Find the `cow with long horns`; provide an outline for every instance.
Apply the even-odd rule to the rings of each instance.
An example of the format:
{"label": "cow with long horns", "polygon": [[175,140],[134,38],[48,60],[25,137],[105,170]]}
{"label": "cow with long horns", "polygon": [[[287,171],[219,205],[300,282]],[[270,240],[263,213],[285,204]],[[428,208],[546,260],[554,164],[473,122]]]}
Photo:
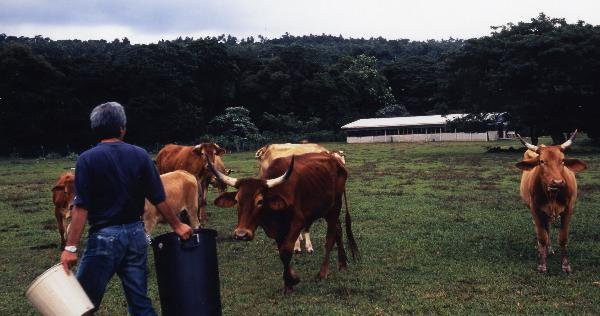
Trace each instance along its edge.
{"label": "cow with long horns", "polygon": [[[220,180],[228,185],[236,188],[237,192],[225,192],[215,199],[215,205],[222,207],[234,207],[237,203],[238,223],[233,234],[234,239],[247,241],[252,240],[258,226],[262,227],[268,237],[275,239],[283,265],[284,293],[289,293],[300,280],[291,267],[291,260],[295,243],[302,229],[308,228],[316,219],[323,218],[327,221],[327,233],[325,247],[325,257],[317,277],[322,280],[329,275],[329,254],[335,242],[338,248],[338,269],[347,268],[347,259],[342,240],[341,224],[339,219],[347,176],[347,171],[338,159],[326,153],[309,153],[298,156],[282,157],[274,160],[259,178],[246,178],[238,179],[227,176],[215,169],[208,158],[208,165],[211,170]],[[348,242],[353,258],[359,256],[358,249],[352,233],[350,215],[346,204],[345,224]]]}
{"label": "cow with long horns", "polygon": [[575,173],[585,170],[587,166],[583,161],[571,158],[565,158],[564,152],[572,143],[578,130],[575,130],[571,137],[563,144],[555,146],[533,145],[525,141],[518,134],[517,136],[528,149],[524,154],[524,160],[516,164],[517,168],[523,170],[520,187],[520,195],[531,211],[538,243],[538,272],[547,272],[546,259],[550,248],[549,225],[560,217],[560,230],[558,236],[558,241],[561,249],[562,265],[562,271],[569,274],[572,270],[568,259],[567,244],[569,228],[577,195],[577,184]]}

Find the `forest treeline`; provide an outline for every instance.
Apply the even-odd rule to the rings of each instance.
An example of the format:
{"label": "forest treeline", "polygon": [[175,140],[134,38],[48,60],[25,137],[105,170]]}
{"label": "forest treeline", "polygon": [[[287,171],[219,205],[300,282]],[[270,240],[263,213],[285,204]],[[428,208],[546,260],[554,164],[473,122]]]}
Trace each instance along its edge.
{"label": "forest treeline", "polygon": [[529,21],[495,27],[489,36],[466,40],[454,39],[435,41],[388,40],[383,38],[351,39],[328,35],[292,36],[288,34],[272,39],[250,37],[241,39],[226,35],[198,39],[182,38],[150,44],[131,44],[127,38],[113,40],[53,40],[40,36],[31,38],[0,35],[0,154],[14,153],[35,154],[52,151],[64,153],[86,149],[95,142],[90,133],[88,116],[92,107],[106,101],[117,101],[125,105],[128,116],[128,140],[152,149],[169,142],[189,143],[213,139],[232,149],[246,149],[247,144],[306,139],[313,141],[342,140],[341,126],[359,118],[372,117],[456,113],[507,112],[514,128],[526,134],[550,134],[558,140],[568,131],[578,128],[594,138],[600,137],[600,125],[596,121],[600,88],[600,28],[581,21],[573,24],[541,14]]}

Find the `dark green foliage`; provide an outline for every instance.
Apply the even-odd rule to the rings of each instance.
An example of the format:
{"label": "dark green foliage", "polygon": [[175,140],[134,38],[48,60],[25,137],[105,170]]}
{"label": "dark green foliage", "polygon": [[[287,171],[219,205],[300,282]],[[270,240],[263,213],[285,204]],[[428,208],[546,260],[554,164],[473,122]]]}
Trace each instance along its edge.
{"label": "dark green foliage", "polygon": [[[38,36],[31,38],[0,35],[0,154],[16,153],[41,155],[44,150],[64,153],[83,150],[95,142],[89,131],[88,115],[92,107],[105,101],[118,101],[124,105],[128,114],[128,141],[154,148],[168,142],[190,143],[206,135],[220,135],[208,123],[228,107],[244,106],[262,134],[257,139],[288,141],[310,137],[330,140],[339,139],[339,127],[361,117],[461,113],[508,112],[516,129],[527,136],[552,135],[555,142],[564,139],[564,133],[579,127],[594,139],[600,137],[600,124],[595,123],[600,89],[600,27],[580,22],[573,24],[541,14],[530,21],[496,27],[491,35],[475,39],[416,42],[407,40],[351,39],[328,35],[292,36],[287,34],[275,39],[249,37],[241,40],[225,35],[198,39],[184,38],[145,45],[132,45],[128,39],[108,41],[52,40]],[[407,112],[394,105],[403,105]]]}
{"label": "dark green foliage", "polygon": [[380,109],[375,113],[376,117],[403,117],[410,116],[410,113],[408,111],[405,106],[397,104],[390,104],[392,105],[387,105]]}
{"label": "dark green foliage", "polygon": [[128,116],[128,141],[154,148],[169,142],[187,142],[218,137],[223,143],[240,143],[215,130],[219,125],[208,123],[228,107],[244,105],[249,111],[250,119],[258,125],[261,135],[255,140],[295,141],[308,138],[313,141],[340,139],[339,127],[355,119],[374,115],[377,110],[396,102],[387,80],[379,70],[393,60],[417,55],[434,60],[459,46],[459,42],[411,42],[407,40],[390,41],[383,39],[347,39],[327,35],[294,37],[287,34],[271,41],[259,36],[260,42],[250,38],[239,40],[229,36],[196,39],[186,38],[146,45],[133,45],[126,39],[109,42],[102,40],[83,41],[75,40],[54,41],[38,36],[34,38],[14,37],[0,34],[0,123],[1,140],[0,153],[20,152],[29,155],[43,155],[43,151],[67,152],[84,150],[95,142],[89,131],[88,115],[92,107],[106,101],[117,101],[125,106]]}
{"label": "dark green foliage", "polygon": [[466,41],[464,47],[447,59],[449,74],[449,84],[447,92],[455,107],[464,109],[473,113],[506,111],[510,113],[515,124],[534,136],[548,134],[558,134],[579,128],[588,132],[591,137],[597,137],[600,130],[595,120],[598,112],[598,100],[600,96],[600,83],[597,79],[600,73],[600,27],[587,24],[581,21],[575,24],[569,24],[563,19],[551,18],[542,14],[528,22],[523,22],[497,27],[491,36]]}
{"label": "dark green foliage", "polygon": [[473,132],[483,132],[493,130],[498,130],[498,124],[501,124],[506,121],[503,114],[470,114],[465,116],[457,118],[448,122],[446,129],[449,131],[458,130],[456,131]]}

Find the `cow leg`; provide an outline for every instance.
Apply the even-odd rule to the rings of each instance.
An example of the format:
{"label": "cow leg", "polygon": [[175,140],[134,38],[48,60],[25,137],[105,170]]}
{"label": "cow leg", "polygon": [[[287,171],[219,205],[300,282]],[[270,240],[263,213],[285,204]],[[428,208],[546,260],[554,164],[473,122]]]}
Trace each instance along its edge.
{"label": "cow leg", "polygon": [[[548,244],[546,248],[546,254],[549,255],[554,255],[555,253],[553,247],[552,249],[551,240],[549,237],[548,242]],[[537,237],[538,233],[538,228],[536,224],[535,225],[535,220],[532,219],[532,223],[533,223],[536,235]],[[549,234],[549,224],[548,221],[544,227]],[[539,247],[539,242],[538,245]]]}
{"label": "cow leg", "polygon": [[547,272],[546,257],[547,259],[547,247],[549,243],[548,229],[548,219],[546,215],[541,212],[532,211],[534,221],[538,244],[538,265],[537,270],[540,272]]}
{"label": "cow leg", "polygon": [[335,219],[329,218],[327,221],[327,232],[325,246],[325,254],[323,262],[319,273],[317,277],[319,279],[324,279],[328,277],[329,271],[329,258],[330,252],[336,239],[336,235],[337,231],[336,228]]}
{"label": "cow leg", "polygon": [[69,209],[63,219],[64,231],[64,239],[66,243],[66,241],[70,230],[71,218],[71,213]]}
{"label": "cow leg", "polygon": [[145,231],[147,236],[151,236],[151,233],[154,227],[157,223],[158,222],[158,218],[156,215],[156,214],[146,216],[146,214],[145,213],[144,220],[144,225]]}
{"label": "cow leg", "polygon": [[207,203],[206,200],[207,196],[208,184],[205,180],[200,182],[199,191],[199,211],[198,218],[200,223],[204,223],[204,224],[208,222],[208,216],[206,212],[206,207]]}
{"label": "cow leg", "polygon": [[568,256],[567,245],[569,228],[572,214],[572,211],[568,209],[561,216],[561,225],[558,238],[560,247],[561,248],[562,270],[563,272],[568,273],[572,272],[572,270],[568,260]]}
{"label": "cow leg", "polygon": [[293,291],[293,286],[297,285],[300,281],[300,279],[292,268],[291,265],[291,259],[292,257],[294,244],[297,239],[299,234],[302,229],[302,225],[295,224],[297,225],[292,224],[285,238],[278,241],[279,253],[284,269],[283,273],[284,285],[283,294],[287,294]]}
{"label": "cow leg", "polygon": [[304,232],[303,230],[299,235],[295,243],[294,248],[294,253],[301,253],[302,251],[301,246],[302,236]]}
{"label": "cow leg", "polygon": [[196,209],[189,210],[185,209],[186,214],[187,213],[190,220],[190,223],[193,229],[199,229],[201,226],[198,216],[198,208],[194,208]]}
{"label": "cow leg", "polygon": [[65,230],[63,222],[63,216],[61,210],[57,209],[55,209],[55,215],[57,222],[58,233],[59,233],[61,241],[61,250],[65,247],[66,243],[65,234]]}
{"label": "cow leg", "polygon": [[309,228],[306,228],[303,232],[304,236],[305,246],[307,253],[313,253],[314,251],[310,237]]}
{"label": "cow leg", "polygon": [[338,250],[338,269],[341,270],[345,270],[347,267],[347,256],[344,247],[342,237],[342,232],[341,223],[339,219],[338,218],[336,225],[336,242]]}

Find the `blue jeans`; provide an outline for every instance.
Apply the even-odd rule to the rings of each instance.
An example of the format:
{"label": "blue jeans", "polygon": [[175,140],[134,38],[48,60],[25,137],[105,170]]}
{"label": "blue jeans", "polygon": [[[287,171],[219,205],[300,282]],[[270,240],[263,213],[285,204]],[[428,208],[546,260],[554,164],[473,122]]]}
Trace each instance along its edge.
{"label": "blue jeans", "polygon": [[110,226],[89,234],[86,248],[79,265],[76,276],[95,307],[98,310],[109,281],[115,273],[120,277],[128,305],[129,315],[156,315],[150,300],[147,295],[147,244],[142,221],[129,224]]}

